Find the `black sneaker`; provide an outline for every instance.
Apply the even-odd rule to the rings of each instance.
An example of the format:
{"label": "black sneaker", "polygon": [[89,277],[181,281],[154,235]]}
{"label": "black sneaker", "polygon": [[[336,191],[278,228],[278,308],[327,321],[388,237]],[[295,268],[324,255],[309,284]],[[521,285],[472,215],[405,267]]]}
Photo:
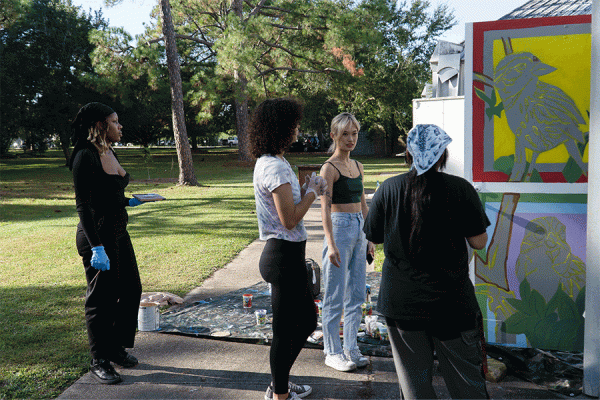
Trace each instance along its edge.
{"label": "black sneaker", "polygon": [[124,368],[131,368],[137,366],[139,362],[136,357],[129,354],[122,348],[116,355],[112,357],[110,361]]}
{"label": "black sneaker", "polygon": [[90,366],[90,371],[95,379],[99,382],[103,384],[115,384],[121,382],[122,380],[121,376],[117,373],[111,364],[109,360],[101,359],[92,359]]}

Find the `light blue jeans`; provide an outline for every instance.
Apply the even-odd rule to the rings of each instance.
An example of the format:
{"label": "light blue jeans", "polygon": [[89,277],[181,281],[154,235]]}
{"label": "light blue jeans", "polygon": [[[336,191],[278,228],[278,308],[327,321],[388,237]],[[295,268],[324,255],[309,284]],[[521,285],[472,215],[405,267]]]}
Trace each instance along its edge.
{"label": "light blue jeans", "polygon": [[[328,355],[340,354],[344,349],[349,350],[358,349],[357,340],[357,335],[362,316],[361,305],[365,302],[366,294],[366,256],[367,242],[363,229],[364,220],[362,213],[351,213],[333,212],[331,216],[335,243],[340,253],[341,263],[339,268],[332,264],[327,256],[328,248],[326,239],[324,240],[323,253],[323,270],[324,289],[322,318],[324,341],[324,352]],[[343,311],[344,317],[343,338],[343,350],[340,339],[340,323]]]}

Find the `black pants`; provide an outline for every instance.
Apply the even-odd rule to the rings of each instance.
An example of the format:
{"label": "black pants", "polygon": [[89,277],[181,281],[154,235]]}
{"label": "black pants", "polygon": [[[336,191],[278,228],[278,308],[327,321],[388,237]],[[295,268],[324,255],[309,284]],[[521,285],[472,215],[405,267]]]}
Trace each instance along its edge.
{"label": "black pants", "polygon": [[110,262],[110,269],[106,271],[100,271],[90,266],[92,250],[82,230],[78,229],[76,238],[78,251],[82,259],[85,270],[87,285],[85,305],[85,317],[91,355],[95,359],[109,359],[122,348],[133,348],[137,325],[137,318],[142,290],[137,264],[132,244],[128,233],[124,230],[111,238],[103,238],[103,244]]}
{"label": "black pants", "polygon": [[453,336],[439,335],[435,331],[427,330],[404,330],[399,326],[400,322],[386,317],[386,321],[402,398],[407,399],[435,399],[436,395],[432,385],[434,362],[434,349],[438,358],[441,372],[451,397],[455,399],[489,399],[483,369],[483,356],[480,331],[477,327],[460,332]]}
{"label": "black pants", "polygon": [[284,394],[288,392],[289,374],[292,366],[311,333],[317,328],[317,315],[313,297],[308,287],[308,276],[305,265],[305,252],[306,242],[293,242],[277,239],[269,239],[266,244],[262,253],[259,266],[262,277],[271,284],[271,301],[273,313],[273,339],[270,352],[270,362],[274,393],[279,394]]}

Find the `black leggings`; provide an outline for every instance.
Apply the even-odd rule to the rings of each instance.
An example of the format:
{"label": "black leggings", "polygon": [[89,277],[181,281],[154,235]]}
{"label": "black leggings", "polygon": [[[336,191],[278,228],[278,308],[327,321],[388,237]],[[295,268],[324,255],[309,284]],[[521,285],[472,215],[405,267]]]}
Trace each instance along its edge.
{"label": "black leggings", "polygon": [[268,239],[261,256],[259,265],[261,274],[264,280],[271,283],[271,301],[273,313],[273,338],[270,354],[270,362],[274,393],[279,394],[284,394],[288,392],[289,374],[292,366],[311,333],[317,328],[317,315],[313,297],[308,287],[308,277],[305,265],[305,252],[306,242],[291,242],[279,239]]}

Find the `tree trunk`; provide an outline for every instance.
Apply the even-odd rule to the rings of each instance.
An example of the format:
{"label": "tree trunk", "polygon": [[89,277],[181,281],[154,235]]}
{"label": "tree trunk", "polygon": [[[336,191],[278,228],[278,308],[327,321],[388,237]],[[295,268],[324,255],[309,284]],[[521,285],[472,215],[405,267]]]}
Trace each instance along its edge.
{"label": "tree trunk", "polygon": [[[238,139],[238,159],[241,161],[251,161],[252,159],[248,144],[247,131],[249,119],[248,110],[247,80],[244,73],[236,70],[234,71],[235,89],[234,93],[235,97],[236,127]],[[232,8],[240,20],[241,22],[243,19],[243,0],[232,0]]]}
{"label": "tree trunk", "polygon": [[198,182],[196,178],[193,166],[193,162],[186,129],[183,98],[182,84],[181,80],[179,59],[176,46],[174,28],[172,20],[169,0],[160,0],[160,5],[162,20],[162,28],[164,37],[170,82],[172,105],[172,114],[174,135],[178,157],[180,173],[179,174],[179,185],[188,185],[197,186]]}
{"label": "tree trunk", "polygon": [[70,145],[70,137],[68,132],[63,130],[61,130],[59,134],[60,145],[66,160],[65,166],[69,167],[70,155],[71,157],[69,143]]}
{"label": "tree trunk", "polygon": [[236,82],[235,99],[236,123],[238,142],[238,159],[241,161],[251,161],[252,159],[248,143],[248,133],[247,135],[249,119],[248,110],[247,81],[244,75],[235,71],[235,78]]}

